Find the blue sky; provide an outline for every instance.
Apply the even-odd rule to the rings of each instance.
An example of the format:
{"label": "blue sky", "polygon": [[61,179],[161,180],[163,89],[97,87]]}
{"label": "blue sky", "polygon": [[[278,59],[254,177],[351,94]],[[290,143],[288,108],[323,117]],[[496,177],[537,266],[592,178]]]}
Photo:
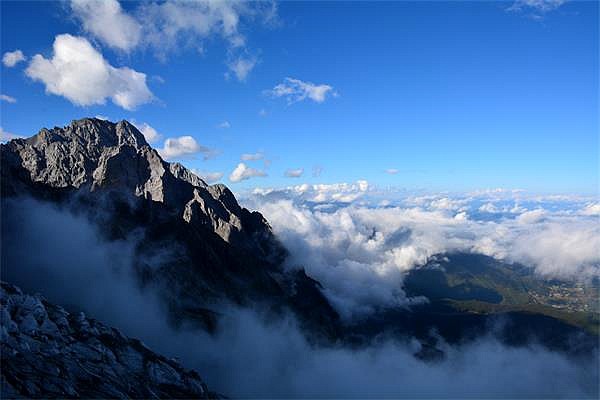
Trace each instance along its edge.
{"label": "blue sky", "polygon": [[[483,2],[292,2],[207,6],[190,4],[152,5],[113,1],[110,11],[106,3],[52,2],[1,2],[1,54],[21,50],[25,59],[12,66],[9,58],[1,67],[1,125],[3,132],[30,137],[42,127],[61,126],[82,116],[105,116],[112,120],[128,119],[153,127],[162,137],[152,145],[162,149],[164,139],[191,136],[194,143],[183,142],[164,153],[198,171],[224,174],[221,180],[236,189],[317,183],[352,182],[362,179],[381,187],[458,191],[500,187],[525,189],[534,192],[596,193],[598,186],[598,44],[598,2],[526,1],[515,3]],[[88,75],[86,67],[69,69],[52,57],[54,40],[62,34],[61,49],[91,49],[88,55],[102,65],[97,76]],[[261,176],[233,182],[229,176],[239,163]],[[170,25],[159,25],[181,6],[176,33],[169,36]],[[121,77],[125,67],[138,72],[136,87],[131,76],[101,81],[102,72]],[[241,160],[242,154],[262,154],[264,159]],[[303,170],[300,178],[285,177],[287,170]],[[116,94],[126,82],[126,100]],[[66,52],[75,64],[83,58]],[[190,154],[180,155],[185,143]],[[181,15],[198,18],[183,22]]]}

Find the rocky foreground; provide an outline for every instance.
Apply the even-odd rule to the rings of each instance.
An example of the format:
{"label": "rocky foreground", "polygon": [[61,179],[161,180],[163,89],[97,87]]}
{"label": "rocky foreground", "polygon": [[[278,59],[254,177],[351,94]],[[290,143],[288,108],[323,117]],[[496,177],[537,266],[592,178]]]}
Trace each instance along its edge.
{"label": "rocky foreground", "polygon": [[25,294],[17,287],[2,281],[0,291],[0,338],[2,357],[0,390],[3,398],[63,398],[67,397],[96,398],[208,398],[213,397],[197,373],[183,368],[177,361],[168,359],[153,352],[138,340],[125,337],[119,330],[104,325],[82,313],[70,314],[61,307],[49,303],[41,297]]}

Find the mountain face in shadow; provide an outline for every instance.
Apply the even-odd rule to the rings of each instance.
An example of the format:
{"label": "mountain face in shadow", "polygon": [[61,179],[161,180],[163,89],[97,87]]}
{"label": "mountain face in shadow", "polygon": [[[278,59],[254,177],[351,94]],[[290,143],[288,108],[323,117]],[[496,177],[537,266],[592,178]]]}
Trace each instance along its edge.
{"label": "mountain face in shadow", "polygon": [[59,306],[49,303],[41,297],[24,294],[18,287],[2,282],[0,288],[0,314],[2,321],[1,341],[2,359],[2,370],[1,391],[4,398],[55,398],[73,397],[84,398],[192,398],[207,399],[217,396],[209,391],[205,384],[196,372],[185,369],[177,362],[154,353],[138,340],[126,337],[117,329],[108,327],[93,319],[86,317],[83,313],[71,314]]}
{"label": "mountain face in shadow", "polygon": [[[31,138],[14,140],[1,146],[2,202],[6,215],[11,215],[10,207],[18,207],[18,200],[27,197],[54,204],[63,209],[89,219],[100,229],[102,239],[108,241],[135,239],[133,266],[137,283],[157,290],[170,311],[170,316],[174,324],[190,321],[210,330],[217,323],[215,309],[221,303],[244,305],[259,303],[272,311],[292,310],[308,329],[327,339],[338,336],[337,315],[310,278],[303,273],[285,271],[281,265],[287,253],[274,236],[269,225],[260,213],[241,208],[231,191],[223,184],[209,185],[180,164],[165,162],[133,125],[126,121],[115,123],[97,119],[81,119],[63,128],[43,129]],[[7,222],[3,227],[3,236],[16,235]],[[5,270],[13,268],[5,263]]]}

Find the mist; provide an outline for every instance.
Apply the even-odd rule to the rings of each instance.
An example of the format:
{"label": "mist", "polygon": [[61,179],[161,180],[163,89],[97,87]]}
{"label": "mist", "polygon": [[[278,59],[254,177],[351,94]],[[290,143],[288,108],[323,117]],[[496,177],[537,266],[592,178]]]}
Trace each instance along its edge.
{"label": "mist", "polygon": [[166,312],[152,286],[140,287],[133,273],[135,247],[141,236],[134,234],[126,240],[107,242],[86,217],[65,211],[56,206],[27,199],[5,201],[2,211],[2,279],[18,285],[28,292],[39,292],[49,300],[72,310],[84,310],[88,315],[143,341],[153,350],[170,357],[177,357],[186,366],[197,370],[211,389],[232,397],[259,398],[319,397],[324,398],[404,397],[473,398],[598,397],[598,370],[596,354],[586,360],[569,358],[534,344],[518,348],[501,345],[491,333],[475,341],[455,346],[445,345],[446,359],[438,362],[424,362],[412,356],[421,346],[416,340],[403,343],[384,338],[374,341],[371,346],[355,349],[340,346],[326,347],[313,345],[308,342],[291,314],[274,321],[259,309],[225,308],[215,335],[186,326],[176,329],[169,324]]}

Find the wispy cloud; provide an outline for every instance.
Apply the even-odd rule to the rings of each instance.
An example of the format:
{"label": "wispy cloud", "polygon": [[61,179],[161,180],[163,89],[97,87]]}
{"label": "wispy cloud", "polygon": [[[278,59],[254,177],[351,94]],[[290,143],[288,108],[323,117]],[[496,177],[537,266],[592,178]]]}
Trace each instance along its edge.
{"label": "wispy cloud", "polygon": [[10,103],[16,103],[17,101],[14,97],[4,94],[0,94],[0,100],[3,101]]}
{"label": "wispy cloud", "polygon": [[25,136],[23,136],[6,131],[1,127],[0,128],[0,142],[5,142],[9,141],[13,139],[23,138]]}
{"label": "wispy cloud", "polygon": [[231,127],[231,125],[229,121],[225,120],[218,124],[217,123],[217,128],[222,129],[227,129]]}
{"label": "wispy cloud", "polygon": [[142,37],[142,25],[134,18],[126,13],[121,7],[120,3],[116,0],[71,0],[71,7],[74,17],[80,21],[84,30],[108,46],[127,52],[131,51],[139,44]]}
{"label": "wispy cloud", "polygon": [[507,8],[507,11],[514,12],[519,12],[524,13],[535,19],[542,19],[544,16],[546,14],[557,9],[567,2],[567,0],[516,0],[511,6]]}
{"label": "wispy cloud", "polygon": [[277,6],[269,2],[238,2],[198,0],[192,1],[141,2],[131,11],[125,10],[117,0],[71,0],[72,15],[80,22],[84,31],[106,46],[126,52],[130,52],[137,49],[151,49],[159,59],[166,61],[169,54],[175,54],[188,47],[200,53],[204,51],[205,41],[221,37],[227,44],[227,67],[229,71],[226,75],[232,74],[240,81],[246,80],[249,74],[258,63],[258,57],[248,55],[245,36],[242,32],[242,26],[251,21],[257,20],[267,23],[277,20]]}
{"label": "wispy cloud", "polygon": [[242,154],[240,158],[241,158],[242,161],[254,161],[264,159],[264,157],[265,157],[263,152],[258,152],[256,153],[246,153]]}
{"label": "wispy cloud", "polygon": [[[255,57],[250,57],[240,56],[227,63],[229,69],[235,76],[238,80],[242,82],[246,80],[249,74],[254,68],[258,64],[258,59]],[[230,76],[227,72],[226,77]]]}
{"label": "wispy cloud", "polygon": [[289,104],[309,99],[315,102],[320,103],[324,102],[328,96],[337,96],[337,92],[334,91],[333,87],[327,84],[314,84],[311,82],[305,82],[298,79],[288,77],[281,83],[276,86],[272,89],[265,92],[273,97],[281,97],[286,98]]}
{"label": "wispy cloud", "polygon": [[295,169],[287,169],[284,174],[286,176],[284,177],[293,178],[299,178],[303,175],[304,169],[302,168],[299,168]]}
{"label": "wispy cloud", "polygon": [[203,171],[196,169],[192,169],[192,172],[204,180],[206,183],[211,184],[221,180],[224,174],[221,172],[211,172]]}

